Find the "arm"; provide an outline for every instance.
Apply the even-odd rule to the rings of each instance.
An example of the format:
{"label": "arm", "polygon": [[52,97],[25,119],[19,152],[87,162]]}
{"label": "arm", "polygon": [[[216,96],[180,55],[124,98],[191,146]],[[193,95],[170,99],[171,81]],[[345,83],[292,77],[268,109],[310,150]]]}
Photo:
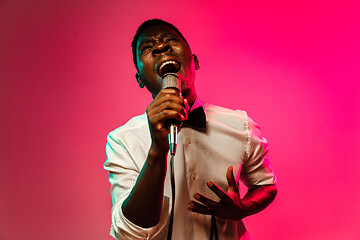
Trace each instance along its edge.
{"label": "arm", "polygon": [[235,180],[233,173],[233,168],[229,167],[226,175],[229,187],[227,192],[224,191],[217,186],[212,182],[207,183],[208,187],[220,198],[219,202],[214,201],[198,193],[194,194],[194,198],[200,202],[192,201],[189,204],[189,211],[209,215],[213,214],[218,217],[231,220],[240,220],[245,217],[259,212],[266,208],[275,198],[277,191],[276,187],[274,185],[260,186],[249,190],[243,199],[240,198],[239,187]]}
{"label": "arm", "polygon": [[175,119],[179,121],[186,119],[188,106],[186,100],[182,99],[177,91],[173,89],[162,89],[159,93],[148,107],[147,112],[152,143],[145,163],[130,194],[124,202],[122,206],[123,213],[128,220],[141,227],[145,228],[155,226],[159,221],[161,213],[163,197],[164,185],[167,167],[167,154],[169,150],[168,139],[168,130],[164,122],[169,119]]}
{"label": "arm", "polygon": [[274,200],[277,193],[277,189],[275,185],[267,185],[265,186],[260,186],[249,190],[242,200],[246,210],[245,211],[245,216],[249,216],[250,215],[255,214],[263,210]]}
{"label": "arm", "polygon": [[[148,157],[141,171],[137,181],[130,194],[125,200],[122,206],[122,210],[125,217],[132,222],[137,225],[144,228],[155,226],[159,221],[161,213],[164,184],[164,181],[166,173],[166,154],[159,153],[155,150],[150,149],[149,152]],[[151,163],[156,161],[160,163],[156,164]]]}

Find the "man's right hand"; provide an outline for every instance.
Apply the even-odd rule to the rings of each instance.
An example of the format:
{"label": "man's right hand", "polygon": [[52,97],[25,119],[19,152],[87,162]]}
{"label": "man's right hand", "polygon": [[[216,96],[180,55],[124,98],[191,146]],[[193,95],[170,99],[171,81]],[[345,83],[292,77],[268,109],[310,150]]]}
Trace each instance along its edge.
{"label": "man's right hand", "polygon": [[168,120],[176,120],[180,122],[184,121],[187,117],[187,111],[189,110],[189,106],[186,99],[183,99],[181,95],[178,90],[169,88],[170,89],[162,89],[147,108],[146,110],[148,118],[152,142],[150,150],[157,154],[162,155],[166,155],[169,150],[168,137],[169,130],[167,124]]}

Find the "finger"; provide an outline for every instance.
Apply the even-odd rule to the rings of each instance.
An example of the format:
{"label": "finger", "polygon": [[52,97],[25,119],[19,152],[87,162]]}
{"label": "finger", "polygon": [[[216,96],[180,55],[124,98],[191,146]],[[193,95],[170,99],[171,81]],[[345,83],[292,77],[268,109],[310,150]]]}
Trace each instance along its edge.
{"label": "finger", "polygon": [[190,105],[189,107],[188,100],[186,99],[184,99],[184,103],[186,112],[188,112],[190,109]]}
{"label": "finger", "polygon": [[[157,113],[156,119],[153,119],[164,124],[165,124],[167,120],[178,120],[176,121],[182,122],[183,121],[185,117],[181,114],[175,110],[171,110],[165,109],[167,110],[164,110],[158,114]],[[166,127],[165,125],[164,127]]]}
{"label": "finger", "polygon": [[[147,115],[150,117],[154,117],[152,116],[159,117],[154,119],[155,120],[159,121],[169,119],[176,118],[176,115],[179,115],[179,119],[177,120],[181,121],[185,120],[187,117],[187,113],[184,108],[182,99],[179,100],[181,100],[180,104],[178,101],[173,101],[173,99],[169,99],[171,100],[166,101],[161,104],[157,105],[152,105],[147,108]],[[176,112],[165,112],[168,110],[174,111]]]}
{"label": "finger", "polygon": [[154,99],[152,103],[149,105],[148,109],[151,110],[158,108],[159,106],[163,106],[170,107],[166,104],[175,104],[179,105],[184,108],[185,108],[184,101],[182,98],[177,95],[170,94],[166,94],[157,99]]}
{"label": "finger", "polygon": [[198,193],[195,193],[193,197],[197,200],[202,203],[207,207],[212,209],[213,208],[217,205],[217,202],[214,201]]}
{"label": "finger", "polygon": [[161,89],[157,95],[154,99],[155,101],[161,98],[165,95],[167,94],[180,96],[180,95],[179,91],[173,88],[168,88],[164,89]]}
{"label": "finger", "polygon": [[199,203],[192,201],[190,203],[189,201],[190,208],[189,206],[188,210],[193,212],[207,215],[210,215],[214,212],[205,206]]}
{"label": "finger", "polygon": [[231,166],[229,167],[228,167],[226,176],[227,178],[228,185],[230,189],[229,189],[230,191],[233,190],[237,192],[238,192],[239,188],[238,190],[238,184],[237,186],[236,182],[233,172],[233,167]]}
{"label": "finger", "polygon": [[155,99],[150,103],[146,110],[147,113],[150,113],[159,110],[159,106],[163,105],[166,102],[171,102],[176,103],[180,105],[183,105],[183,99],[178,96],[178,95],[170,93],[165,93],[161,95],[157,95]]}
{"label": "finger", "polygon": [[181,118],[181,120],[185,120],[187,117],[187,113],[183,106],[180,104],[175,102],[167,101],[160,105],[155,109],[154,108],[154,112],[161,113],[166,110],[173,110],[177,112],[177,113]]}
{"label": "finger", "polygon": [[179,102],[183,102],[183,98],[182,97],[177,90],[173,89],[162,89],[159,93],[152,102],[160,104],[164,101],[171,100],[178,100]]}
{"label": "finger", "polygon": [[207,185],[220,199],[224,202],[230,202],[231,200],[231,199],[227,194],[226,192],[225,192],[215,184],[213,182],[209,181],[207,184]]}
{"label": "finger", "polygon": [[187,117],[187,112],[185,104],[185,100],[175,95],[166,95],[156,101],[155,100],[148,106],[147,111],[148,115],[150,116],[158,114],[165,110],[174,110],[178,112],[182,120],[185,120]]}

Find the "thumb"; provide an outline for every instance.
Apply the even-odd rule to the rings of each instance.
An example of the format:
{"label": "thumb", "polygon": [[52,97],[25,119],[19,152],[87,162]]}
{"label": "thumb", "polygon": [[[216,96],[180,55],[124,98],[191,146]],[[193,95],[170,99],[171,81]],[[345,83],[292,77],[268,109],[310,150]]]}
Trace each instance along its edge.
{"label": "thumb", "polygon": [[239,187],[234,177],[233,171],[233,167],[231,165],[229,168],[228,166],[226,177],[227,177],[228,187],[229,185],[228,193],[232,191],[239,192]]}

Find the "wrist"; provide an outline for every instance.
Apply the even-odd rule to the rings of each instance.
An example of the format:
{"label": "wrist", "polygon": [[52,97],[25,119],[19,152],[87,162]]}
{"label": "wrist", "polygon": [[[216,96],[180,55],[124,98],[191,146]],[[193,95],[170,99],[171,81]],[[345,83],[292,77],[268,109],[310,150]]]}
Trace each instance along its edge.
{"label": "wrist", "polygon": [[159,148],[159,147],[155,145],[151,145],[150,149],[148,153],[148,162],[151,167],[166,167],[167,159],[167,157],[169,149]]}

